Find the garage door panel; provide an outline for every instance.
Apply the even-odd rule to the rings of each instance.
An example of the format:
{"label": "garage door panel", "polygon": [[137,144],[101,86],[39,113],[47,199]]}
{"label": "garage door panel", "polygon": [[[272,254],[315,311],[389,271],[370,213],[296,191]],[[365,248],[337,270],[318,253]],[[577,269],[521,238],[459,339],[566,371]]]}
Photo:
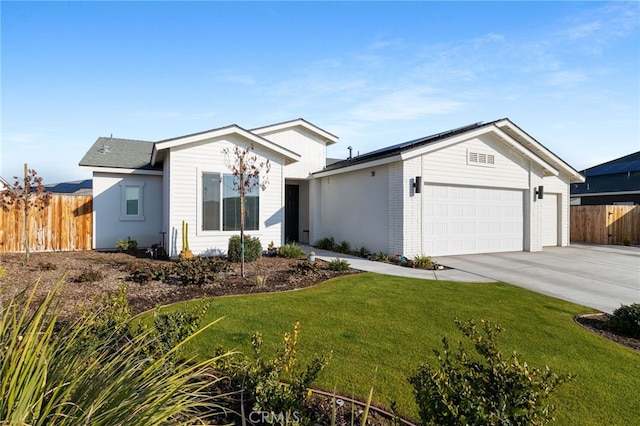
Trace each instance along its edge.
{"label": "garage door panel", "polygon": [[510,251],[521,251],[523,247],[523,191],[507,189],[462,187],[439,185],[427,185],[423,194],[424,212],[423,221],[423,246],[428,255],[442,255]]}

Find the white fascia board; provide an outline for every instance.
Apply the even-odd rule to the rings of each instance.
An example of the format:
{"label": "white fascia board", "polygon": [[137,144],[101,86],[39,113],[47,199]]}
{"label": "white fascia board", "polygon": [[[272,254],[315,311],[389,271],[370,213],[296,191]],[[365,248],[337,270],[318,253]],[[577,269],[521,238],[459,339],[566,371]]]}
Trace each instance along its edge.
{"label": "white fascia board", "polygon": [[495,134],[498,138],[513,148],[525,157],[536,163],[541,167],[549,174],[555,176],[559,174],[558,170],[524,147],[520,142],[515,140],[509,135],[499,128],[494,126],[486,126],[480,128],[444,139],[440,141],[422,146],[415,149],[406,151],[402,153],[402,160],[406,160],[454,145],[467,140],[491,133]]}
{"label": "white fascia board", "polygon": [[315,172],[312,175],[313,178],[318,178],[355,171],[387,164],[403,160],[400,155],[394,155],[394,156],[372,161],[357,164],[332,170]]}
{"label": "white fascia board", "polygon": [[609,192],[593,193],[571,194],[571,197],[576,198],[584,197],[603,196],[624,195],[631,195],[640,194],[640,190],[635,190],[637,191],[627,191]]}
{"label": "white fascia board", "polygon": [[557,168],[561,169],[565,173],[570,176],[571,183],[581,183],[585,181],[585,177],[578,172],[556,155],[550,151],[537,141],[525,132],[520,129],[516,124],[507,119],[505,119],[494,123],[494,126],[501,128],[506,127],[513,131],[517,134],[520,143],[526,146],[537,155],[541,154],[551,160]]}
{"label": "white fascia board", "polygon": [[263,138],[236,125],[230,126],[201,133],[177,138],[169,140],[154,143],[151,164],[154,165],[159,151],[177,146],[198,142],[205,140],[236,134],[252,142],[263,146],[285,157],[285,164],[289,164],[300,160],[302,156]]}
{"label": "white fascia board", "polygon": [[326,145],[329,145],[337,143],[339,138],[336,136],[302,119],[297,119],[292,121],[281,123],[253,129],[251,131],[258,135],[261,135],[270,132],[279,131],[294,127],[299,126],[303,127],[312,132],[317,134],[326,140]]}
{"label": "white fascia board", "polygon": [[81,169],[87,170],[93,173],[103,173],[126,174],[149,175],[153,175],[162,176],[164,171],[158,170],[150,170],[132,169],[122,168],[104,167],[100,167],[80,166]]}

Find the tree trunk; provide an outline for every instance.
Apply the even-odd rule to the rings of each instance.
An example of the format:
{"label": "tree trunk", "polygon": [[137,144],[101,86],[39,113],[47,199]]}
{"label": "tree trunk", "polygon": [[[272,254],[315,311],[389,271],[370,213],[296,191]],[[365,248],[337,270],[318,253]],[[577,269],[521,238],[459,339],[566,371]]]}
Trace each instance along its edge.
{"label": "tree trunk", "polygon": [[30,182],[27,162],[24,165],[24,180],[25,184],[24,191],[25,192],[23,201],[24,215],[24,244],[26,255],[25,260],[25,264],[28,264],[29,259],[30,255],[29,238],[29,222],[28,218],[29,210],[30,186]]}
{"label": "tree trunk", "polygon": [[240,185],[239,189],[240,201],[240,228],[241,250],[241,276],[245,279],[245,241],[244,237],[245,217],[245,198],[244,175],[244,162],[242,158],[240,160]]}

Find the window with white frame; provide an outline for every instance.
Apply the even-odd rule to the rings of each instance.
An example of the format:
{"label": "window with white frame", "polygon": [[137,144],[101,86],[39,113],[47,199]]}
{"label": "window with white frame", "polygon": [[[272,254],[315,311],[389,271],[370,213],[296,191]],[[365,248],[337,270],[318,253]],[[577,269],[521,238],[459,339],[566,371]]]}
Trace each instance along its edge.
{"label": "window with white frame", "polygon": [[[202,177],[202,231],[240,231],[240,193],[234,189],[234,177],[230,174],[203,172]],[[259,230],[259,209],[260,189],[256,188],[249,192],[245,193],[245,231]]]}
{"label": "window with white frame", "polygon": [[120,220],[144,220],[143,209],[143,194],[144,182],[124,181],[120,183],[121,193],[121,209]]}

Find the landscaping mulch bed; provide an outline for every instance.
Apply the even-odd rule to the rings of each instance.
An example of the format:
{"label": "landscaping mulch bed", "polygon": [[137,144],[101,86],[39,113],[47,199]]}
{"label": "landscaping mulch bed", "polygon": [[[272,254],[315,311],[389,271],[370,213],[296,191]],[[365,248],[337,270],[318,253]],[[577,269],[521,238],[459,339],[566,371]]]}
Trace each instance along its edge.
{"label": "landscaping mulch bed", "polygon": [[[58,297],[61,303],[61,318],[66,319],[78,314],[83,306],[90,306],[94,299],[116,291],[124,281],[128,286],[129,303],[133,316],[158,306],[205,297],[296,290],[312,286],[341,275],[357,273],[353,270],[338,272],[326,269],[323,261],[318,261],[318,271],[307,275],[292,273],[290,268],[305,259],[287,259],[279,257],[262,257],[258,261],[245,264],[245,278],[240,276],[240,263],[230,263],[231,271],[219,273],[214,282],[203,285],[178,285],[154,281],[142,284],[127,280],[132,270],[146,263],[171,263],[166,261],[137,257],[125,253],[87,251],[35,253],[31,255],[28,264],[24,266],[24,254],[0,254],[0,266],[6,269],[6,275],[0,279],[0,301],[7,300],[19,291],[38,281],[35,301],[41,300],[61,281]],[[97,273],[103,278],[93,281],[78,282],[82,275],[89,276]]]}
{"label": "landscaping mulch bed", "polygon": [[640,339],[622,335],[610,330],[607,325],[607,321],[610,316],[611,315],[604,313],[585,315],[576,317],[575,320],[578,324],[599,335],[640,352]]}

